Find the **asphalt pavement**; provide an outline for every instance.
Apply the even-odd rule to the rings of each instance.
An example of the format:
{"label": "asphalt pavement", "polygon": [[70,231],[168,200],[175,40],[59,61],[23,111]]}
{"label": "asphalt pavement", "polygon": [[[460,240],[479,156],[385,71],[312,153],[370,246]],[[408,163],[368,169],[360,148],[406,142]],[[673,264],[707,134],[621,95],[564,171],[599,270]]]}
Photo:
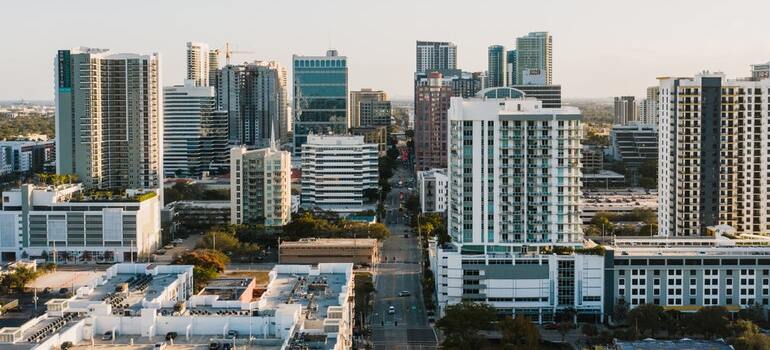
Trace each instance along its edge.
{"label": "asphalt pavement", "polygon": [[[399,187],[398,183],[402,177],[410,183],[413,177],[400,168],[391,179],[393,187],[385,201],[387,212],[385,222],[392,235],[384,241],[381,253],[382,261],[379,265],[375,286],[376,291],[374,311],[370,319],[374,349],[436,349],[436,335],[428,320],[422,300],[422,291],[420,277],[420,251],[417,236],[410,232],[409,221],[399,209],[402,192],[405,201],[413,191],[408,191],[406,187]],[[408,296],[398,296],[402,292],[408,292]],[[392,305],[395,313],[388,312]],[[408,232],[408,238],[403,237]]]}

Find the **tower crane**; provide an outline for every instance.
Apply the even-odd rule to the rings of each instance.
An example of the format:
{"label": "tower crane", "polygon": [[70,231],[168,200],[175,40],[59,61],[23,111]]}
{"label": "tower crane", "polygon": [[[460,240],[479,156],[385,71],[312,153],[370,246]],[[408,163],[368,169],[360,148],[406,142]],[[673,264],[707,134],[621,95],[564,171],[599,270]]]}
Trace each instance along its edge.
{"label": "tower crane", "polygon": [[225,54],[226,65],[230,65],[231,61],[231,58],[233,54],[252,54],[255,52],[249,51],[234,51],[230,49],[229,41],[225,43],[225,47],[222,51],[221,49],[217,49],[215,50],[218,56],[223,50]]}

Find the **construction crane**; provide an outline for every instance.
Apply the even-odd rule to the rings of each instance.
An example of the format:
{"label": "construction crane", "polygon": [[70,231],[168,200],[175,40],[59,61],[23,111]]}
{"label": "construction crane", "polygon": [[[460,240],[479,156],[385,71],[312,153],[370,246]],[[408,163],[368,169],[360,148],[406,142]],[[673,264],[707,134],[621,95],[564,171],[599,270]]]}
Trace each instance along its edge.
{"label": "construction crane", "polygon": [[234,51],[230,49],[230,46],[228,41],[227,43],[226,41],[224,50],[217,49],[215,50],[217,55],[219,55],[223,50],[225,54],[226,64],[226,65],[230,65],[231,61],[232,54],[252,54],[255,52],[249,51]]}

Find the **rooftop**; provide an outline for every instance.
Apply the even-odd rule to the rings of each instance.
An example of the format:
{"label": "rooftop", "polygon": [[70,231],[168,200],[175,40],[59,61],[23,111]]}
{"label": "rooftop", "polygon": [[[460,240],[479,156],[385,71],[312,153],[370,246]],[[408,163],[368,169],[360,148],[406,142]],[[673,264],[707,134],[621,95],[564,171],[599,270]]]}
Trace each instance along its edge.
{"label": "rooftop", "polygon": [[376,239],[366,238],[359,238],[355,239],[349,238],[305,238],[298,241],[282,241],[280,245],[282,247],[306,247],[310,246],[315,247],[335,247],[339,248],[360,247],[373,247],[378,244]]}

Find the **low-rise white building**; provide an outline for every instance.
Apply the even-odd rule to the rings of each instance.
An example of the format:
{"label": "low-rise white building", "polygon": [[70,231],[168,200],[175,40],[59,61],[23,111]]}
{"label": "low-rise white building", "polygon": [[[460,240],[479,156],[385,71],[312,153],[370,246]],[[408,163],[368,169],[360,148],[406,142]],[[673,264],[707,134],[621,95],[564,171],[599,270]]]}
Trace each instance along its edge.
{"label": "low-rise white building", "polygon": [[432,169],[430,170],[417,172],[417,179],[419,188],[420,206],[422,213],[427,213],[434,212],[445,213],[447,208],[449,180],[446,174],[446,169]]}
{"label": "low-rise white building", "polygon": [[0,260],[9,261],[25,258],[40,258],[61,263],[86,261],[107,262],[118,262],[135,260],[156,250],[160,243],[160,204],[157,192],[149,191],[128,190],[124,195],[111,196],[97,192],[90,194],[84,192],[81,184],[70,184],[44,187],[26,184],[19,188],[2,192],[3,207],[0,211]]}
{"label": "low-rise white building", "polygon": [[[67,341],[77,344],[100,339],[104,333],[112,337],[111,346],[162,342],[165,335],[175,331],[178,338],[191,342],[197,337],[207,343],[214,342],[235,344],[239,347],[248,344],[267,349],[294,349],[301,344],[314,348],[334,350],[350,349],[352,344],[353,263],[340,264],[298,265],[276,265],[269,274],[269,282],[264,293],[255,297],[249,292],[237,298],[227,298],[215,290],[193,295],[193,265],[118,264],[111,267],[102,275],[77,288],[75,295],[69,298],[53,299],[46,303],[47,312],[19,327],[0,328],[0,348],[13,346],[14,349],[47,350],[58,348]],[[252,289],[253,285],[243,281],[244,286],[234,289]]]}
{"label": "low-rise white building", "polygon": [[378,190],[378,144],[364,143],[364,136],[308,135],[306,143],[302,145],[302,191],[301,198],[302,206],[309,209],[317,208],[339,212],[352,213],[374,208],[365,206],[365,190]]}

